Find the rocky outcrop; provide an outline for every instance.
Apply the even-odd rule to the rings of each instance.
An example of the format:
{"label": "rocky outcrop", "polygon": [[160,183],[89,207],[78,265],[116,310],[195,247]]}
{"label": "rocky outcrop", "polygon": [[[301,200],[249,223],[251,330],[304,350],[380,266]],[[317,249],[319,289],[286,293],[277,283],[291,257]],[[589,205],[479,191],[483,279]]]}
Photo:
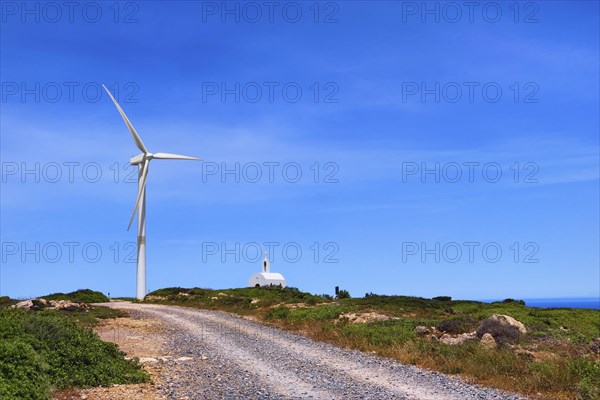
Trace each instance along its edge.
{"label": "rocky outcrop", "polygon": [[59,310],[73,311],[78,310],[86,310],[90,308],[89,304],[83,303],[77,303],[66,300],[59,300],[55,301],[49,301],[49,308],[53,308]]}
{"label": "rocky outcrop", "polygon": [[338,316],[338,320],[347,319],[350,323],[359,324],[375,322],[381,321],[385,321],[391,319],[390,317],[385,315],[373,312],[368,312],[364,313],[343,313]]}
{"label": "rocky outcrop", "polygon": [[48,301],[44,299],[40,299],[36,298],[19,302],[12,307],[16,308],[25,309],[31,311],[36,311],[44,309],[52,309],[70,311],[81,310],[85,310],[87,311],[90,307],[87,303],[79,303],[73,302],[66,300],[54,300]]}
{"label": "rocky outcrop", "polygon": [[476,340],[476,332],[463,333],[459,334],[453,334],[445,333],[440,331],[435,327],[417,326],[415,329],[415,333],[419,336],[427,339],[433,341],[438,341],[445,344],[452,345],[458,345],[463,343],[469,340]]}
{"label": "rocky outcrop", "polygon": [[447,333],[443,334],[439,339],[440,342],[446,344],[452,345],[456,345],[461,344],[468,340],[474,340],[476,337],[476,332],[472,332],[468,333],[464,333],[456,335],[452,335]]}
{"label": "rocky outcrop", "polygon": [[144,298],[145,301],[163,301],[169,299],[165,296],[161,296],[149,295]]}

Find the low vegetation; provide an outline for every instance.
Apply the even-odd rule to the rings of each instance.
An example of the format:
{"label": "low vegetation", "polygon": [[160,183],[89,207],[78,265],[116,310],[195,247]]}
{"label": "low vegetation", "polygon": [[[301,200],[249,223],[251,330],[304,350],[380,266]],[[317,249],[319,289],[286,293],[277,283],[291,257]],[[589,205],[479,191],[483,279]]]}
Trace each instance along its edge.
{"label": "low vegetation", "polygon": [[[136,383],[147,381],[147,377],[136,360],[126,360],[123,353],[114,344],[101,341],[93,331],[85,327],[96,324],[99,318],[110,318],[123,315],[105,307],[94,307],[90,310],[66,311],[51,310],[33,311],[5,307],[0,309],[0,399],[49,399],[54,390],[75,387],[108,386],[114,384]],[[84,290],[69,299],[76,297],[80,299],[89,294]],[[15,301],[2,300],[5,305]]]}
{"label": "low vegetation", "polygon": [[204,308],[234,311],[241,313],[247,313],[253,310],[280,304],[288,304],[305,303],[309,305],[314,305],[318,303],[332,301],[323,297],[300,291],[296,288],[264,287],[266,288],[246,288],[218,290],[195,288],[190,289],[180,288],[165,288],[152,292],[146,297],[147,301],[170,304],[175,303],[186,305],[200,306]]}
{"label": "low vegetation", "polygon": [[66,300],[74,302],[83,303],[99,303],[108,302],[109,298],[101,292],[95,291],[88,289],[81,289],[76,291],[65,294],[66,293],[56,293],[41,297],[49,301],[52,300]]}
{"label": "low vegetation", "polygon": [[[222,290],[169,288],[150,293],[146,300],[152,302],[221,310],[252,316],[267,323],[286,329],[298,331],[315,339],[330,342],[340,346],[362,350],[450,374],[458,374],[473,382],[534,396],[540,393],[542,398],[590,400],[600,398],[600,341],[595,339],[600,337],[600,311],[579,309],[545,309],[526,307],[522,301],[510,299],[494,303],[452,300],[449,296],[439,296],[434,299],[400,296],[385,296],[369,293],[363,298],[339,298],[335,300],[326,295],[318,296],[291,288],[255,288]],[[453,335],[475,332],[472,338],[454,346],[417,334],[418,327],[435,327],[438,331]],[[512,316],[527,327],[526,335],[513,327],[508,327],[488,319],[495,314]],[[488,348],[480,344],[478,339],[488,332],[497,342],[497,348]],[[365,323],[354,323],[350,315],[378,316]]]}

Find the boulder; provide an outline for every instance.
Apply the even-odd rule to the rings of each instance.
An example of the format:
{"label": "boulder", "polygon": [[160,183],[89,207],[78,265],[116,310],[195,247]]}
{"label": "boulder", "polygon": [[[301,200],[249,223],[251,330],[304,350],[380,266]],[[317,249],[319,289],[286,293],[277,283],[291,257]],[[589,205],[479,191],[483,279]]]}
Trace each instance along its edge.
{"label": "boulder", "polygon": [[27,300],[19,302],[12,307],[17,308],[26,309],[28,310],[32,308],[33,307],[33,303],[32,300]]}
{"label": "boulder", "polygon": [[491,349],[495,349],[497,346],[497,344],[493,336],[489,333],[486,333],[481,337],[480,342],[484,347]]}
{"label": "boulder", "polygon": [[527,332],[525,325],[519,321],[511,317],[506,315],[502,315],[494,314],[489,319],[495,320],[499,322],[503,325],[513,326],[518,329],[520,333],[524,334],[528,333]]}

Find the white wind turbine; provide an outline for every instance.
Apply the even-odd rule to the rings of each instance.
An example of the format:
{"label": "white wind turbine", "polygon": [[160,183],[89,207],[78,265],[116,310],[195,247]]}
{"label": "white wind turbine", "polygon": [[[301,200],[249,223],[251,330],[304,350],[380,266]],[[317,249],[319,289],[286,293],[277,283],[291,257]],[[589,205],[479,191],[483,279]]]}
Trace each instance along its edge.
{"label": "white wind turbine", "polygon": [[146,235],[145,231],[146,216],[145,187],[149,164],[150,160],[155,159],[190,160],[200,160],[198,158],[182,155],[166,153],[150,153],[147,149],[133,126],[109,90],[103,85],[104,88],[112,100],[118,110],[129,130],[137,146],[143,153],[130,159],[130,165],[137,165],[139,169],[138,176],[138,192],[133,212],[128,227],[129,231],[137,210],[138,214],[137,260],[137,275],[136,298],[142,301],[146,294]]}

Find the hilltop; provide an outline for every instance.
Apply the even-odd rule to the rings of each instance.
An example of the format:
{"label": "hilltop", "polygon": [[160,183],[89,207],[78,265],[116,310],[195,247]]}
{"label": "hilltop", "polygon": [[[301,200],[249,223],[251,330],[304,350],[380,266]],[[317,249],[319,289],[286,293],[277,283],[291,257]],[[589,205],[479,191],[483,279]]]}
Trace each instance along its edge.
{"label": "hilltop", "polygon": [[600,397],[600,311],[581,309],[547,309],[528,307],[522,301],[510,299],[492,303],[451,299],[446,296],[429,299],[417,297],[367,294],[362,298],[335,298],[325,295],[315,295],[292,288],[249,288],[216,290],[199,288],[166,288],[151,292],[144,302],[176,305],[232,312],[281,328],[298,332],[315,339],[392,358],[449,374],[457,374],[478,383],[531,395],[542,393],[548,399],[594,399]]}

